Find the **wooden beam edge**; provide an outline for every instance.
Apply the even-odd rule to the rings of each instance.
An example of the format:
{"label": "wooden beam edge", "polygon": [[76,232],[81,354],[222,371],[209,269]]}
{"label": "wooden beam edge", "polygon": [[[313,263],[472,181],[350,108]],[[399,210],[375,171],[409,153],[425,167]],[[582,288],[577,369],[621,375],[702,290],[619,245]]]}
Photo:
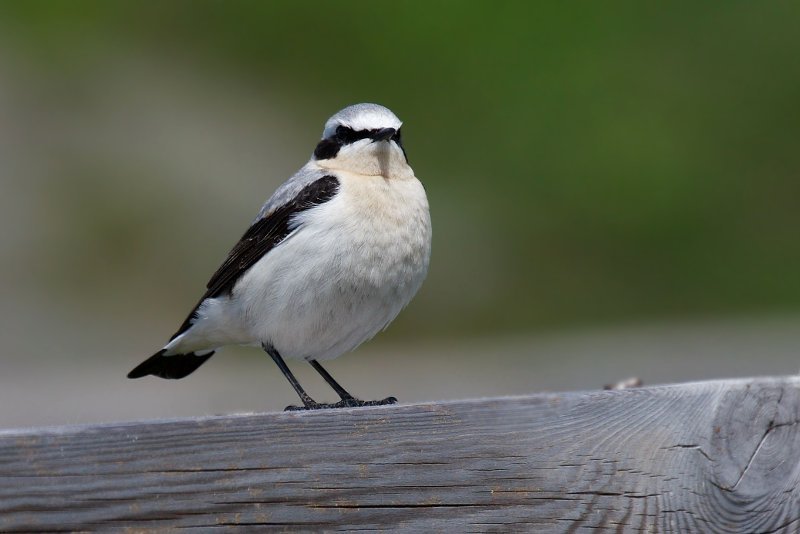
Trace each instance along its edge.
{"label": "wooden beam edge", "polygon": [[290,418],[318,417],[322,415],[348,415],[368,411],[385,412],[388,416],[400,409],[404,412],[418,408],[427,410],[441,408],[465,407],[495,403],[545,402],[555,400],[579,400],[591,397],[607,397],[633,395],[645,393],[666,394],[681,389],[699,394],[712,389],[735,389],[757,385],[800,387],[800,375],[785,375],[722,379],[660,384],[617,390],[586,390],[555,392],[543,392],[520,395],[403,403],[392,405],[313,411],[244,412],[238,413],[141,420],[0,429],[0,440],[36,435],[65,435],[99,431],[124,427],[134,430],[138,427],[192,423],[201,423],[257,418],[266,421]]}

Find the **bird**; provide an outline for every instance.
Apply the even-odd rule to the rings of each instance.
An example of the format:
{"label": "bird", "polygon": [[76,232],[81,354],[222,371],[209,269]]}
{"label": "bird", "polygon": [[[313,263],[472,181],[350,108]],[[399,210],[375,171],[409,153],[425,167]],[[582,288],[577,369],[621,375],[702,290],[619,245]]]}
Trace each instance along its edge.
{"label": "bird", "polygon": [[[402,122],[386,107],[368,102],[344,107],[325,123],[323,133],[308,162],[271,194],[252,223],[210,279],[204,294],[166,345],[128,373],[128,379],[151,375],[167,379],[181,379],[192,373],[224,345],[247,345],[261,347],[273,360],[302,401],[302,406],[287,406],[287,411],[384,405],[397,403],[395,396],[373,401],[360,400],[349,393],[319,363],[351,351],[387,327],[418,292],[428,272],[431,250],[431,219],[426,191],[410,166],[401,135]],[[342,399],[335,403],[318,403],[305,391],[287,365],[284,358],[306,360]]]}

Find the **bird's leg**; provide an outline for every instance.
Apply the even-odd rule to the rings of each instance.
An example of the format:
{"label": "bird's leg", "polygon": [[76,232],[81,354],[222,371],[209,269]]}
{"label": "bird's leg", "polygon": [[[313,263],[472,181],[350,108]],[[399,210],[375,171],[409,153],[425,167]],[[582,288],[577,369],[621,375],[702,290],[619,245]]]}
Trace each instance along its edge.
{"label": "bird's leg", "polygon": [[286,364],[278,351],[269,345],[263,344],[262,347],[268,353],[297,393],[303,403],[304,407],[292,406],[288,406],[286,410],[318,409],[327,406],[315,402],[304,390]]}
{"label": "bird's leg", "polygon": [[374,406],[391,404],[395,404],[398,400],[394,397],[387,397],[386,399],[375,401],[363,401],[354,397],[341,386],[316,360],[308,360],[312,366],[335,391],[341,398],[341,402],[328,406],[333,407],[347,407],[370,406]]}
{"label": "bird's leg", "polygon": [[321,365],[315,360],[310,360],[309,362],[312,366],[334,390],[339,395],[342,400],[349,399],[355,399],[352,395],[343,388]]}
{"label": "bird's leg", "polygon": [[363,401],[355,398],[340,385],[333,378],[316,360],[311,360],[310,363],[336,392],[341,398],[340,402],[332,404],[317,403],[307,394],[289,368],[277,350],[273,347],[264,343],[262,347],[268,353],[297,393],[303,403],[303,407],[297,406],[288,406],[285,410],[310,410],[332,408],[367,406],[376,406],[396,403],[397,399],[393,397],[389,397],[379,401]]}

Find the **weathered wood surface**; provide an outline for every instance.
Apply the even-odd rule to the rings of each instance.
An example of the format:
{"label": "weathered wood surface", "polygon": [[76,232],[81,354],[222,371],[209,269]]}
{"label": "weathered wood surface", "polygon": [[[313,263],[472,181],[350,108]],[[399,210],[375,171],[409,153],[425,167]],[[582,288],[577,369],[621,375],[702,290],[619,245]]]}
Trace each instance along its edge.
{"label": "weathered wood surface", "polygon": [[261,526],[284,530],[389,530],[455,532],[512,531],[547,532],[725,532],[752,533],[800,532],[800,378],[716,381],[615,391],[529,395],[524,397],[302,413],[277,413],[0,432],[0,531],[67,531],[132,528],[138,531],[184,528],[219,529]]}

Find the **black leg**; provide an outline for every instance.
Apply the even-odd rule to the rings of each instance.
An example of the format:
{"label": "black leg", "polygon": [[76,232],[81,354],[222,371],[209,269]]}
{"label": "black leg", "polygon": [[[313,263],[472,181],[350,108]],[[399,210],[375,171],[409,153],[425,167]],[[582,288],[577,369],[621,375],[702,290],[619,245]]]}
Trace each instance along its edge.
{"label": "black leg", "polygon": [[[314,409],[321,406],[312,399],[304,390],[294,375],[289,369],[277,350],[270,346],[266,345],[262,345],[263,349],[270,355],[281,371],[290,383],[300,398],[304,405],[305,409]],[[286,410],[295,409],[301,409],[300,407],[290,406]]]}
{"label": "black leg", "polygon": [[312,366],[323,378],[335,391],[339,395],[342,400],[349,399],[354,399],[354,397],[349,393],[339,384],[335,380],[316,360],[310,360],[309,362]]}
{"label": "black leg", "polygon": [[397,402],[396,398],[389,397],[380,401],[362,401],[353,397],[340,385],[336,382],[333,378],[319,363],[314,360],[310,362],[326,381],[337,393],[341,398],[340,402],[332,404],[326,404],[318,403],[309,396],[302,387],[299,382],[290,370],[279,353],[274,347],[265,344],[261,346],[268,353],[297,393],[303,403],[303,407],[295,406],[288,406],[285,410],[313,410],[317,409],[383,405],[388,404],[393,404]]}
{"label": "black leg", "polygon": [[309,360],[310,364],[336,392],[341,398],[340,402],[329,407],[347,407],[370,406],[374,406],[391,404],[395,404],[398,400],[394,397],[388,397],[385,399],[377,401],[363,401],[356,398],[349,393],[315,360]]}

